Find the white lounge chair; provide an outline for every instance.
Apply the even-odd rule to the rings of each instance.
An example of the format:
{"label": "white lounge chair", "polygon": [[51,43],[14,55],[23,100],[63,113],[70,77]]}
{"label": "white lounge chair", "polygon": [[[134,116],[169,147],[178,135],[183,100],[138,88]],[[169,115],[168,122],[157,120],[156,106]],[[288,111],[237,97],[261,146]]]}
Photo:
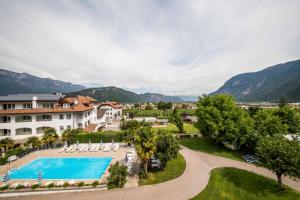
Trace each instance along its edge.
{"label": "white lounge chair", "polygon": [[97,144],[94,150],[94,152],[95,152],[99,151],[100,147],[100,146],[101,145]]}
{"label": "white lounge chair", "polygon": [[9,187],[13,189],[14,189],[18,187],[20,184],[20,182],[17,182],[13,184]]}
{"label": "white lounge chair", "polygon": [[54,181],[49,181],[45,183],[45,185],[46,187],[54,183],[52,182]]}
{"label": "white lounge chair", "polygon": [[63,186],[64,185],[64,181],[58,181],[56,184],[56,186]]}
{"label": "white lounge chair", "polygon": [[25,182],[21,184],[26,188],[30,187],[31,186],[29,182]]}
{"label": "white lounge chair", "polygon": [[113,151],[117,151],[119,148],[119,143],[115,143],[112,147],[112,149]]}

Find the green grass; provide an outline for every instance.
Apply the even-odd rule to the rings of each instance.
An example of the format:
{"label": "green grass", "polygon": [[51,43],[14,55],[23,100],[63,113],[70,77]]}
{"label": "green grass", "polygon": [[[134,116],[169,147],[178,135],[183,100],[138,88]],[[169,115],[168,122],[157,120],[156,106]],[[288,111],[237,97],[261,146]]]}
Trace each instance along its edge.
{"label": "green grass", "polygon": [[241,161],[244,161],[240,152],[232,150],[228,148],[223,145],[216,144],[212,139],[204,137],[200,137],[202,138],[186,138],[180,139],[180,144],[194,150],[203,152],[211,154],[228,158]]}
{"label": "green grass", "polygon": [[185,160],[181,154],[178,154],[177,158],[172,160],[168,162],[164,170],[162,172],[161,170],[151,171],[148,172],[148,177],[145,179],[140,179],[139,184],[140,185],[148,185],[155,184],[168,181],[174,179],[178,177],[184,172],[186,165],[186,164]]}
{"label": "green grass", "polygon": [[[165,127],[156,127],[152,129],[157,130],[159,130],[160,129],[169,131],[173,133],[178,133],[179,131],[175,124],[171,123],[170,123]],[[184,129],[187,134],[198,134],[199,132],[199,131],[193,124],[185,123],[184,124]]]}
{"label": "green grass", "polygon": [[282,192],[278,189],[276,181],[270,179],[256,174],[251,172],[234,168],[219,168],[211,171],[211,174],[209,182],[206,188],[200,193],[195,197],[191,200],[293,200],[300,199],[300,193],[286,186]]}

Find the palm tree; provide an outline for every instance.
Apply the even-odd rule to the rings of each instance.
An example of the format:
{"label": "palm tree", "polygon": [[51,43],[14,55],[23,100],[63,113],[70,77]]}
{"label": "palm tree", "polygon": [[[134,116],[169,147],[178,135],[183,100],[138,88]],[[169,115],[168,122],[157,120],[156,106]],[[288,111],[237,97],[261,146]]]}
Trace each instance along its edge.
{"label": "palm tree", "polygon": [[55,129],[53,128],[46,128],[42,131],[44,131],[44,133],[42,137],[42,139],[43,143],[51,146],[54,144],[52,143],[55,143],[59,138],[58,134],[57,134]]}
{"label": "palm tree", "polygon": [[10,148],[14,146],[14,140],[11,138],[5,138],[1,140],[0,141],[0,147],[4,147],[4,151],[6,151]]}
{"label": "palm tree", "polygon": [[32,136],[34,137],[29,137],[26,142],[25,144],[26,146],[30,146],[30,144],[35,148],[40,147],[41,146],[41,142],[38,137],[36,137]]}
{"label": "palm tree", "polygon": [[63,142],[66,141],[70,144],[70,143],[74,143],[76,139],[77,136],[81,130],[77,129],[72,129],[74,130],[69,129],[65,130],[62,134],[62,140]]}
{"label": "palm tree", "polygon": [[153,130],[151,130],[151,127],[144,127],[140,129],[139,129],[137,133],[135,143],[136,141],[136,148],[137,152],[143,163],[144,171],[147,175],[148,161],[154,154],[156,150],[156,147],[155,134]]}

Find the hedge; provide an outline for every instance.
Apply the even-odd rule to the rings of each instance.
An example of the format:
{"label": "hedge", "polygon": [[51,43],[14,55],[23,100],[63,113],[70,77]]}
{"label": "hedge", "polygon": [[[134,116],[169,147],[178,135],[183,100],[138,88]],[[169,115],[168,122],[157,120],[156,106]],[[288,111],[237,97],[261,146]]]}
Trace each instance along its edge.
{"label": "hedge", "polygon": [[115,143],[116,142],[122,142],[123,137],[123,133],[122,132],[110,131],[103,131],[105,132],[89,133],[81,133],[75,136],[75,141],[77,141],[80,143],[87,143],[90,141],[93,143],[98,143],[102,141],[102,142],[107,143],[112,141],[113,139]]}

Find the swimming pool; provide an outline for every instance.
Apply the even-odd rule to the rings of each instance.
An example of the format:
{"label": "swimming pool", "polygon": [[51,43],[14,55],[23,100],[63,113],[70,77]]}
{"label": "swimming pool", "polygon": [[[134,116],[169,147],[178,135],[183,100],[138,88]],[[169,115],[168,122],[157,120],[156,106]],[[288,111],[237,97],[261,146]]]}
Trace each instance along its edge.
{"label": "swimming pool", "polygon": [[12,171],[9,175],[9,179],[37,179],[40,170],[43,179],[50,179],[52,180],[57,179],[61,180],[62,179],[73,179],[90,180],[97,179],[101,178],[103,174],[106,170],[112,159],[112,157],[70,157],[66,158],[60,157],[43,157],[34,160],[18,169]]}

